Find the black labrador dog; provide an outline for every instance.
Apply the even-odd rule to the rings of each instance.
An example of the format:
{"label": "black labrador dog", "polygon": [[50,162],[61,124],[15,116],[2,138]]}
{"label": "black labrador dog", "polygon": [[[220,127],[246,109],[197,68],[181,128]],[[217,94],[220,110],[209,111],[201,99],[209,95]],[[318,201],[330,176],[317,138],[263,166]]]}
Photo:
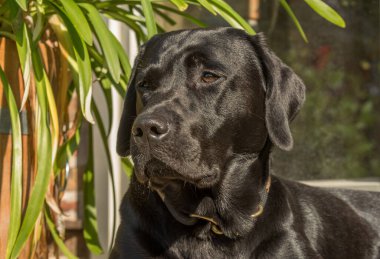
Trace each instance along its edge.
{"label": "black labrador dog", "polygon": [[214,258],[325,258],[380,258],[380,193],[315,188],[270,175],[270,154],[274,145],[286,151],[292,149],[293,141],[289,124],[298,112],[305,99],[305,87],[300,78],[273,53],[267,47],[261,35],[251,36],[241,30],[230,28],[186,30],[157,35],[142,46],[133,69],[118,133],[117,150],[121,156],[132,155],[135,167],[131,183],[120,209],[122,220],[110,258]]}

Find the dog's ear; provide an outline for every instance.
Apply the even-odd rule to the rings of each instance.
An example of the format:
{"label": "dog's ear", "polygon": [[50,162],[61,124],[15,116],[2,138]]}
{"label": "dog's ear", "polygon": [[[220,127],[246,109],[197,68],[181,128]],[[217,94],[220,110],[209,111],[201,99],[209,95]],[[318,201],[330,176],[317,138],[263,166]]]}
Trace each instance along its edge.
{"label": "dog's ear", "polygon": [[117,139],[116,150],[119,155],[123,157],[130,155],[130,141],[132,126],[137,115],[136,108],[136,98],[137,100],[136,91],[136,71],[143,52],[143,46],[139,52],[138,56],[136,57],[134,65],[131,74],[128,85],[127,92],[124,102],[123,109],[120,121],[117,135]]}
{"label": "dog's ear", "polygon": [[264,78],[264,82],[266,94],[265,107],[265,115],[266,125],[270,139],[275,145],[284,150],[290,150],[293,146],[293,140],[289,125],[300,109],[305,99],[305,87],[301,79],[270,50],[266,45],[264,36],[261,34],[257,34],[251,38],[257,56],[261,64]]}

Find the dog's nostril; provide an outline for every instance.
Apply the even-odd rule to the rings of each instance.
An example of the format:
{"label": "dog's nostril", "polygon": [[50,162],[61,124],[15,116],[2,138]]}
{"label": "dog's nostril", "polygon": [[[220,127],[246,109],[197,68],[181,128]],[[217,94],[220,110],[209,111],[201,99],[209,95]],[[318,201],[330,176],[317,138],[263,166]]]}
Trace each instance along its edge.
{"label": "dog's nostril", "polygon": [[143,135],[143,130],[140,128],[136,128],[134,132],[133,133],[134,136],[138,137],[142,137]]}
{"label": "dog's nostril", "polygon": [[159,137],[160,138],[166,135],[167,132],[168,134],[168,126],[165,124],[158,124],[158,123],[155,125],[151,125],[149,134],[151,137],[155,137],[155,138]]}
{"label": "dog's nostril", "polygon": [[159,131],[157,127],[154,126],[150,129],[151,131],[154,135],[159,135],[163,134]]}

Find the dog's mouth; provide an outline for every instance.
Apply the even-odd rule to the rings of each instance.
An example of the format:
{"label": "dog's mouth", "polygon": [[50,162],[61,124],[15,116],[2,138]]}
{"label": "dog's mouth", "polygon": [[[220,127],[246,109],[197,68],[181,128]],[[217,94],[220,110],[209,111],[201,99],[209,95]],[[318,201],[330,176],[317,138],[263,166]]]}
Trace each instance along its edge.
{"label": "dog's mouth", "polygon": [[163,187],[167,184],[171,182],[180,182],[182,185],[189,184],[193,185],[197,188],[209,188],[216,184],[218,180],[219,176],[219,170],[216,168],[207,171],[194,169],[195,168],[187,168],[176,163],[166,163],[156,158],[152,158],[145,162],[140,160],[135,162],[135,173],[138,180],[142,183],[148,183],[155,186],[158,189]]}

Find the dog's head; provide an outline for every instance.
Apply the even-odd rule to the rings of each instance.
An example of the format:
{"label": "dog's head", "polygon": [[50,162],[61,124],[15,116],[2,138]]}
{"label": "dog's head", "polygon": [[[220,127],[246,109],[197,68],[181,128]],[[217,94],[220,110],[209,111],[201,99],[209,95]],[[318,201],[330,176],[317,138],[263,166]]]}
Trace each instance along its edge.
{"label": "dog's head", "polygon": [[192,183],[200,188],[212,186],[219,180],[228,162],[233,158],[239,156],[256,155],[263,149],[268,137],[272,143],[282,149],[287,150],[292,148],[293,142],[289,124],[299,110],[304,100],[304,85],[291,69],[281,62],[279,58],[268,49],[261,35],[250,36],[241,30],[230,28],[207,30],[187,30],[168,33],[155,36],[142,47],[134,65],[130,81],[118,132],[117,151],[122,157],[131,154],[134,162],[136,177],[143,182],[149,179],[174,179]]}

